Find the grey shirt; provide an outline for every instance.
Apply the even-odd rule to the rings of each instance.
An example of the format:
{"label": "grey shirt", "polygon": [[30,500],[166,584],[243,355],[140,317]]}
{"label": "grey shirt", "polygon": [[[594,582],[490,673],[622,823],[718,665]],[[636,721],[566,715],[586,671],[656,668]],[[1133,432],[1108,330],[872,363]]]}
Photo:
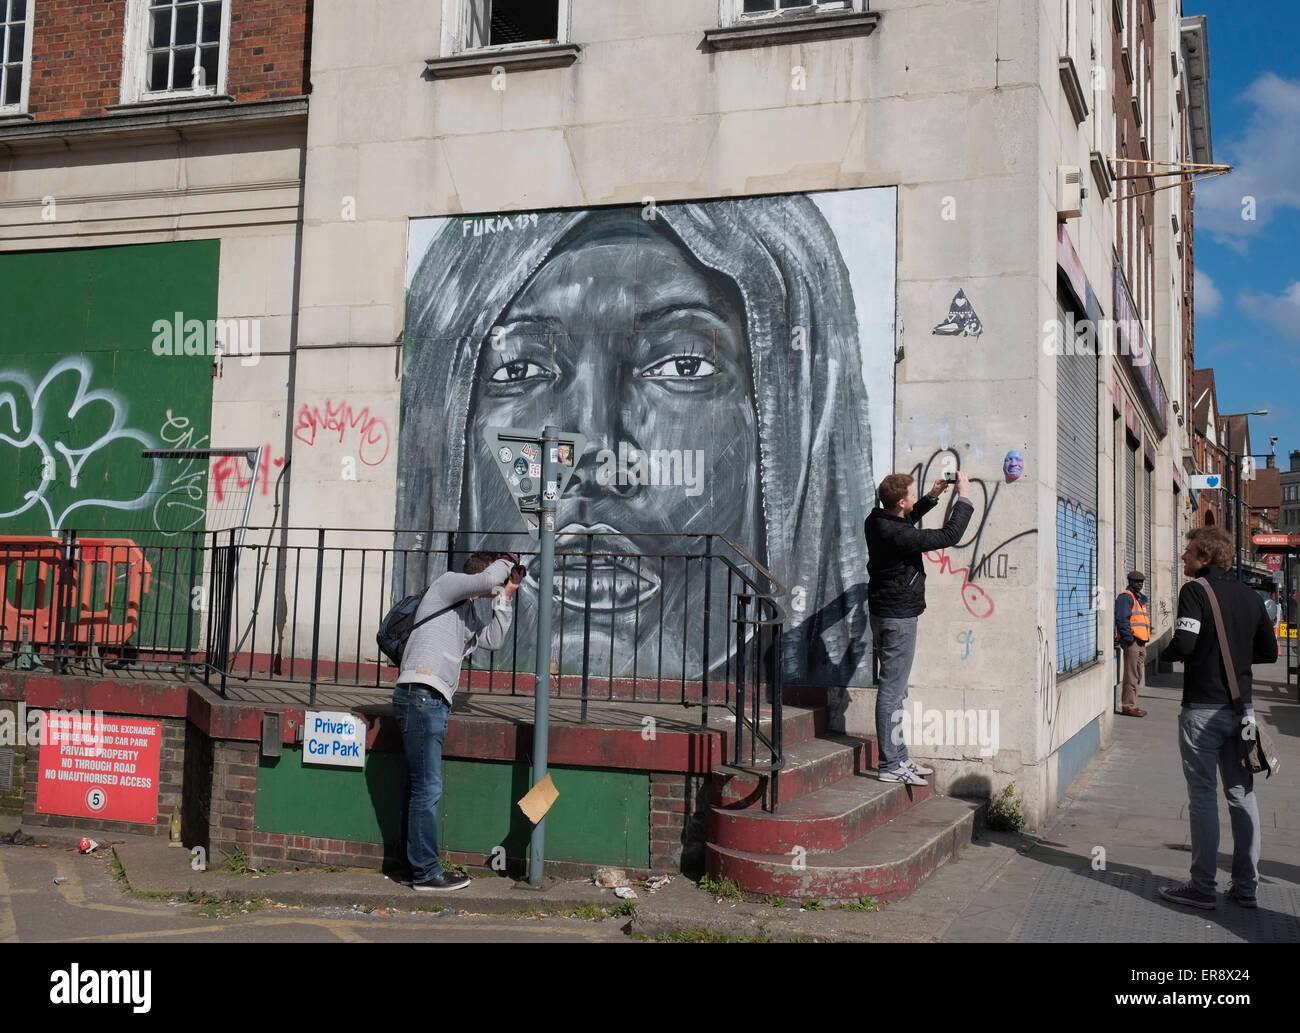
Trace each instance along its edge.
{"label": "grey shirt", "polygon": [[416,622],[447,607],[453,607],[414,630],[408,639],[403,653],[398,682],[422,684],[437,689],[450,703],[459,684],[459,674],[464,658],[477,648],[497,649],[503,646],[512,617],[512,607],[493,605],[491,619],[484,621],[476,610],[472,599],[501,587],[510,575],[511,562],[500,558],[483,571],[473,575],[450,571],[439,576],[428,588],[416,612]]}

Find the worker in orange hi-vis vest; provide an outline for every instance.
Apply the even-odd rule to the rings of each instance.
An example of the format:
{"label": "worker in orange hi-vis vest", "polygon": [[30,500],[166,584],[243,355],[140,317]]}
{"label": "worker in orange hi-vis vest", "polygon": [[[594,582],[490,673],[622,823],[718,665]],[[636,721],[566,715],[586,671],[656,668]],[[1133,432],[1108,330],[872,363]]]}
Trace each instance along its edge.
{"label": "worker in orange hi-vis vest", "polygon": [[1139,571],[1130,571],[1128,575],[1128,588],[1117,597],[1115,608],[1115,634],[1123,655],[1122,698],[1121,713],[1127,716],[1144,717],[1147,712],[1137,706],[1138,693],[1143,681],[1147,645],[1151,636],[1151,622],[1146,598],[1142,591],[1146,577]]}

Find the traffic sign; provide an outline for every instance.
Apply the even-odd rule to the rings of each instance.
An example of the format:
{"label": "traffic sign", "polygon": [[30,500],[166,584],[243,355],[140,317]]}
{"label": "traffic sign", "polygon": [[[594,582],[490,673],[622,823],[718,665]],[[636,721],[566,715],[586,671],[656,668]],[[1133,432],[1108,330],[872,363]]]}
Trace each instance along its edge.
{"label": "traffic sign", "polygon": [[561,432],[558,440],[551,442],[549,464],[554,469],[548,481],[543,480],[543,436],[541,431],[527,428],[488,427],[483,431],[486,444],[523,518],[527,532],[536,540],[542,520],[543,501],[553,502],[558,500],[575,471],[585,446],[585,436],[575,432]]}

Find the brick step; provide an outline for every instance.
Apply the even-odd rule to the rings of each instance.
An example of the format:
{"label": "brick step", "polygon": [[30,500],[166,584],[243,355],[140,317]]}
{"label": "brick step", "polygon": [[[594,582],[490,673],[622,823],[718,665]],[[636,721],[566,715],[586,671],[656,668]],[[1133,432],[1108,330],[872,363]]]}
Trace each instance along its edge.
{"label": "brick step", "polygon": [[[824,708],[811,708],[784,706],[782,711],[783,751],[787,753],[794,746],[813,739],[824,731],[826,719]],[[723,719],[728,730],[725,754],[721,759],[724,764],[732,764],[735,734],[740,736],[742,761],[738,766],[743,768],[751,753],[752,737],[747,728],[741,726],[739,732],[733,731],[739,723],[732,712],[723,710]],[[760,729],[765,736],[771,737],[771,709],[765,706],[760,712]],[[760,762],[767,760],[768,748],[760,743],[755,753]],[[746,707],[746,716],[751,712]]]}
{"label": "brick step", "polygon": [[[785,803],[806,796],[854,774],[866,771],[875,761],[875,741],[831,734],[825,734],[815,739],[807,739],[786,745],[784,750],[785,764],[778,774],[778,802]],[[740,770],[733,767],[714,765],[714,805],[729,809],[739,809],[767,804],[769,776]]]}
{"label": "brick step", "polygon": [[731,878],[745,891],[793,898],[844,901],[868,896],[884,900],[897,900],[909,894],[922,880],[971,840],[979,803],[933,795],[857,841],[837,851],[819,854],[808,853],[804,859],[806,866],[797,870],[790,854],[756,853],[708,844],[706,858],[707,871],[716,878]]}
{"label": "brick step", "polygon": [[915,787],[878,781],[872,773],[853,774],[808,794],[791,799],[786,796],[784,778],[780,784],[780,802],[776,813],[756,807],[741,808],[710,807],[708,842],[734,850],[789,855],[793,848],[802,847],[808,854],[832,852],[842,849],[932,795],[930,786]]}

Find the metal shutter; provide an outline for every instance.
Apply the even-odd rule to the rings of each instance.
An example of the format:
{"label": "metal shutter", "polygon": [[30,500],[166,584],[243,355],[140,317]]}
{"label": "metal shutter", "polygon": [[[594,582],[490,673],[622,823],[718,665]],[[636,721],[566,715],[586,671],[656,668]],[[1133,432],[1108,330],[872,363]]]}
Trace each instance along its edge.
{"label": "metal shutter", "polygon": [[1152,529],[1154,521],[1154,515],[1152,511],[1152,485],[1153,471],[1151,467],[1144,464],[1144,536],[1143,571],[1146,576],[1146,588],[1149,599],[1154,588],[1152,577],[1153,568],[1152,559]]}
{"label": "metal shutter", "polygon": [[[1098,432],[1097,357],[1091,354],[1067,354],[1057,356],[1057,466],[1058,496],[1056,533],[1057,565],[1056,670],[1063,673],[1094,661],[1097,652],[1098,618],[1094,597],[1097,583]],[[1061,326],[1068,325],[1066,311],[1058,300],[1057,313]],[[1084,317],[1075,314],[1076,324]]]}
{"label": "metal shutter", "polygon": [[1125,532],[1126,554],[1126,568],[1123,573],[1126,578],[1128,571],[1137,570],[1137,446],[1126,438],[1127,454],[1126,498],[1126,525]]}

